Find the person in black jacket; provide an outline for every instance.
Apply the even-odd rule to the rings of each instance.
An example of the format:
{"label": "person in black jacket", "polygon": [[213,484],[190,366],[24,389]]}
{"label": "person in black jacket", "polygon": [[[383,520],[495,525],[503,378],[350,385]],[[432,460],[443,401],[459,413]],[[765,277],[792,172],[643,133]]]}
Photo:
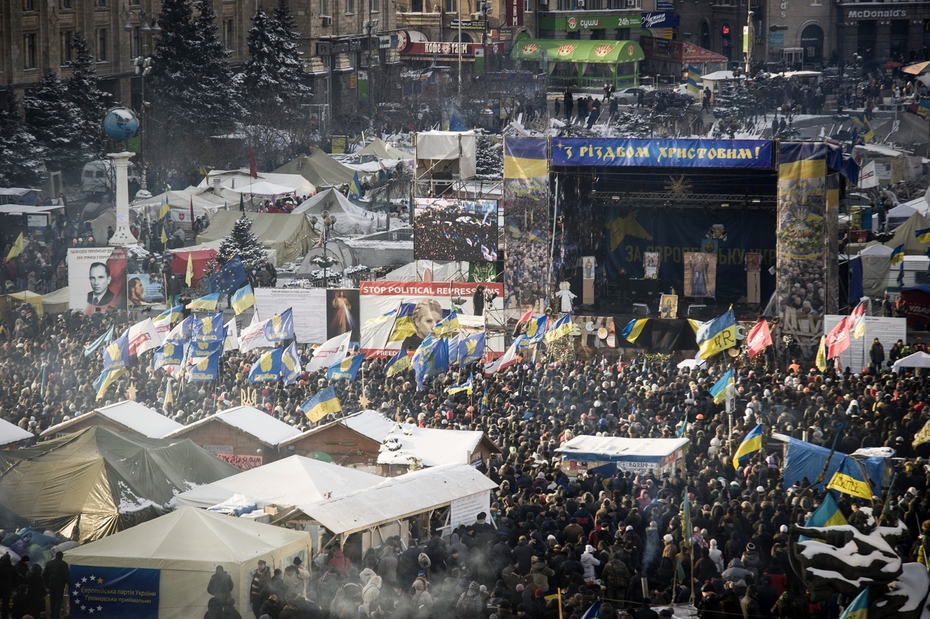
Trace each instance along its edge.
{"label": "person in black jacket", "polygon": [[9,554],[4,554],[0,559],[0,619],[8,619],[12,597],[18,580],[18,574],[13,565]]}
{"label": "person in black jacket", "polygon": [[72,585],[69,566],[63,559],[63,553],[59,551],[55,554],[55,558],[47,563],[44,572],[43,577],[49,593],[50,609],[50,619],[59,619],[61,613],[63,601],[63,596],[66,589]]}
{"label": "person in black jacket", "polygon": [[232,579],[229,573],[225,572],[223,566],[217,566],[216,571],[211,577],[206,591],[212,596],[218,598],[223,601],[230,597],[234,584]]}

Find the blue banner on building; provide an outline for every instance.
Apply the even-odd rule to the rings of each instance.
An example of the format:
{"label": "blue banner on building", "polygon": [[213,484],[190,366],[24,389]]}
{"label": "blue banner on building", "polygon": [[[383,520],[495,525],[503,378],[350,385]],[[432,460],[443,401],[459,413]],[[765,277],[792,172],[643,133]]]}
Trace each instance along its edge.
{"label": "blue banner on building", "polygon": [[94,567],[71,565],[70,569],[73,585],[69,590],[71,617],[75,619],[92,619],[96,617],[131,617],[135,619],[158,619],[160,570],[148,569],[104,567]]}
{"label": "blue banner on building", "polygon": [[733,302],[746,295],[747,283],[745,264],[747,253],[760,253],[762,258],[761,273],[762,294],[771,293],[774,288],[774,279],[767,271],[775,263],[775,221],[773,212],[760,210],[740,210],[708,212],[696,209],[685,209],[671,213],[661,209],[617,207],[609,207],[606,218],[607,275],[609,280],[616,281],[622,269],[629,278],[639,279],[644,277],[644,252],[659,253],[658,289],[662,291],[684,291],[685,253],[710,251],[717,254],[716,267],[716,298],[718,302]]}
{"label": "blue banner on building", "polygon": [[679,27],[680,23],[680,16],[670,12],[644,12],[641,16],[641,24],[643,28],[666,28]]}
{"label": "blue banner on building", "polygon": [[771,141],[757,140],[652,139],[592,138],[554,138],[552,144],[552,166],[595,166],[717,168],[746,169],[773,169],[773,147]]}

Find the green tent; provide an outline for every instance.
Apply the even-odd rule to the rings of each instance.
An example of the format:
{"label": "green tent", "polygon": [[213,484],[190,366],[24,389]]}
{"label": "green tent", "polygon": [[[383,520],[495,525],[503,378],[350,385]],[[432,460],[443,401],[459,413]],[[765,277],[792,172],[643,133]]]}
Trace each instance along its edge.
{"label": "green tent", "polygon": [[[556,87],[599,88],[606,82],[613,84],[616,89],[638,85],[639,63],[645,56],[639,44],[633,41],[582,40],[566,39],[532,39],[524,37],[516,39],[511,52],[511,58],[518,61],[537,63],[544,57],[548,76],[548,85]],[[568,62],[575,67],[574,76],[558,67]]]}

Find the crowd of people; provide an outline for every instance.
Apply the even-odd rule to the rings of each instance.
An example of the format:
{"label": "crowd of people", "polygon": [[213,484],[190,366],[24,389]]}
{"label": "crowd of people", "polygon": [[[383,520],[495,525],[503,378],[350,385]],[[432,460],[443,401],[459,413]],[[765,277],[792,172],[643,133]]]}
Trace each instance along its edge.
{"label": "crowd of people", "polygon": [[[488,379],[475,367],[440,375],[419,392],[410,372],[386,378],[381,360],[365,361],[365,383],[338,381],[333,383],[345,413],[360,410],[362,400],[391,419],[436,428],[484,430],[502,450],[502,456],[483,465],[497,487],[489,514],[442,537],[439,521],[413,532],[409,547],[395,539],[362,555],[331,547],[304,568],[310,576],[293,592],[284,573],[272,569],[249,610],[214,602],[208,617],[243,615],[343,619],[364,617],[498,619],[514,617],[557,618],[576,619],[598,599],[601,617],[654,617],[645,606],[688,601],[692,596],[704,619],[834,616],[842,599],[813,600],[789,564],[788,526],[805,522],[822,496],[800,484],[785,489],[782,482],[782,449],[774,439],[736,469],[731,456],[749,430],[761,424],[767,437],[775,432],[802,439],[847,453],[866,447],[892,447],[897,453],[895,483],[875,500],[886,506],[885,519],[902,519],[907,531],[896,549],[905,560],[915,560],[930,526],[930,499],[926,498],[930,443],[912,447],[913,438],[930,417],[930,387],[927,376],[878,374],[874,368],[837,375],[793,367],[788,371],[739,358],[736,413],[732,421],[708,393],[723,369],[679,370],[671,358],[641,356],[621,362],[598,359],[587,362],[523,361]],[[101,371],[99,355],[83,356],[84,346],[113,325],[125,326],[129,316],[118,310],[87,317],[79,312],[39,316],[27,304],[8,312],[0,338],[0,417],[37,434],[55,424],[121,398],[134,386],[136,400],[186,424],[243,402],[252,357],[235,352],[225,353],[219,382],[174,384],[161,370],[151,371],[148,352],[98,400],[91,384]],[[686,457],[664,475],[629,471],[568,477],[554,449],[579,434],[648,438],[677,436],[683,423],[691,445]],[[299,406],[329,382],[321,372],[303,375],[295,385],[259,384],[254,406],[302,430],[311,426]],[[684,545],[680,511],[687,491],[695,539],[690,550]],[[475,375],[474,393],[446,396],[445,387],[463,382],[471,372]],[[847,514],[861,506],[844,494],[838,504]],[[174,402],[165,406],[165,389],[173,389]],[[0,575],[0,602],[9,598]]]}

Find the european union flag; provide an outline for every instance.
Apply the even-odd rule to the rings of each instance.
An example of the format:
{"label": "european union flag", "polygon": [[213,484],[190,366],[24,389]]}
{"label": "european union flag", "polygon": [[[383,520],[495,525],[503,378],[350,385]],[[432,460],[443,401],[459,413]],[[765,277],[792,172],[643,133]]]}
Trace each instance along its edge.
{"label": "european union flag", "polygon": [[482,360],[485,352],[486,340],[486,332],[484,331],[460,339],[458,343],[458,361],[460,366],[465,366]]}
{"label": "european union flag", "polygon": [[128,337],[128,332],[127,332],[104,348],[103,357],[103,371],[108,372],[128,367],[130,363],[130,359]]}
{"label": "european union flag", "polygon": [[199,382],[216,381],[219,377],[219,360],[222,353],[221,347],[213,353],[203,356],[196,356],[192,354],[188,357],[187,382]]}
{"label": "european union flag", "polygon": [[124,617],[132,617],[136,619],[157,619],[160,599],[160,570],[129,567],[110,567],[71,565],[70,570],[72,584],[68,589],[69,598],[71,603],[71,617],[78,619],[95,619],[101,616]]}
{"label": "european union flag", "polygon": [[248,382],[252,383],[257,382],[273,381],[278,379],[281,371],[281,359],[284,349],[276,348],[266,352],[260,356],[258,360],[253,364],[248,377]]}
{"label": "european union flag", "polygon": [[289,308],[283,312],[272,317],[264,326],[264,334],[266,339],[270,342],[276,342],[290,339],[294,339],[294,326],[293,322],[292,309]]}
{"label": "european union flag", "polygon": [[413,355],[412,364],[417,380],[418,390],[422,390],[425,380],[448,370],[449,366],[448,340],[444,338],[433,339],[428,337]]}
{"label": "european union flag", "polygon": [[296,348],[296,343],[292,342],[284,351],[281,357],[282,373],[285,386],[292,384],[297,381],[302,372],[302,366],[300,358]]}
{"label": "european union flag", "polygon": [[205,286],[210,293],[214,293],[219,292],[227,295],[239,288],[249,280],[240,257],[236,255],[222,266],[217,272],[205,281]]}
{"label": "european union flag", "polygon": [[200,317],[194,316],[191,326],[191,336],[194,341],[205,342],[215,342],[224,340],[224,325],[222,312],[217,312]]}
{"label": "european union flag", "polygon": [[359,371],[365,356],[361,354],[357,354],[350,357],[347,357],[340,362],[329,367],[327,374],[327,379],[332,380],[347,379],[345,380],[354,381]]}

